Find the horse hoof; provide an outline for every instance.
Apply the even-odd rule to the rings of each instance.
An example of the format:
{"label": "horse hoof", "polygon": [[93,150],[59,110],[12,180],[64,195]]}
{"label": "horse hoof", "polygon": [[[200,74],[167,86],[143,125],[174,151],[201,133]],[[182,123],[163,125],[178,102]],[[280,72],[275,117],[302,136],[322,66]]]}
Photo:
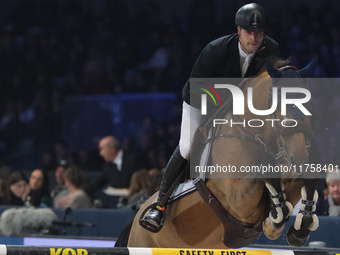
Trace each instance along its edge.
{"label": "horse hoof", "polygon": [[266,219],[263,223],[262,228],[263,226],[263,231],[267,238],[271,240],[275,240],[280,237],[281,234],[284,228],[284,223],[282,227],[276,229],[270,222],[270,220],[271,219],[267,218]]}
{"label": "horse hoof", "polygon": [[291,226],[288,231],[287,234],[287,241],[289,245],[297,247],[300,247],[306,244],[309,238],[309,235],[305,236],[307,237],[301,238],[297,237],[294,233],[294,226]]}

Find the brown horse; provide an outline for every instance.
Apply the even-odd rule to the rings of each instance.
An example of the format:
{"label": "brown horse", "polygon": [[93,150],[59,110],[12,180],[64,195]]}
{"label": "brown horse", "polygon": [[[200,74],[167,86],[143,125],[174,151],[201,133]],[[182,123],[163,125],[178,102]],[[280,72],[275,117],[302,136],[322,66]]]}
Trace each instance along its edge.
{"label": "brown horse", "polygon": [[[139,226],[139,220],[145,209],[156,201],[157,194],[153,195],[142,207],[135,217],[129,236],[128,247],[172,247],[195,248],[234,248],[243,247],[252,243],[263,231],[269,239],[277,239],[282,231],[287,217],[291,214],[293,206],[299,201],[302,195],[303,202],[295,223],[290,229],[287,235],[287,239],[290,244],[296,246],[301,246],[307,241],[310,231],[316,229],[318,225],[317,218],[314,214],[317,197],[315,191],[316,179],[304,179],[299,176],[281,176],[281,172],[275,176],[259,176],[252,174],[228,173],[227,178],[214,178],[213,174],[207,177],[205,182],[198,178],[196,184],[198,192],[194,192],[168,205],[165,223],[162,229],[157,233],[152,233]],[[212,130],[212,139],[206,139],[211,145],[209,165],[234,166],[238,169],[242,167],[260,166],[270,163],[282,168],[292,165],[302,165],[308,161],[308,146],[311,133],[310,116],[297,117],[293,111],[288,110],[286,116],[279,115],[281,109],[279,106],[271,116],[256,116],[257,119],[262,119],[264,124],[259,128],[220,125]],[[271,105],[270,97],[274,87],[280,88],[288,84],[280,84],[286,79],[275,79],[275,85],[273,78],[291,77],[295,78],[308,77],[316,63],[314,59],[306,68],[297,71],[289,67],[278,70],[267,62],[267,71],[258,76],[262,79],[252,79],[244,84],[243,91],[246,96],[248,88],[252,87],[253,93],[253,104],[256,109],[269,109]],[[233,118],[236,122],[247,121],[256,117],[245,105],[245,115],[231,116],[230,110],[221,117],[225,119]],[[265,120],[270,118],[279,119],[276,123],[293,119],[298,119],[296,127],[292,128],[286,128]],[[202,147],[197,138],[193,148],[193,152],[202,152]],[[196,138],[205,133],[202,126],[200,132],[196,132]],[[192,157],[190,165],[200,165]]]}

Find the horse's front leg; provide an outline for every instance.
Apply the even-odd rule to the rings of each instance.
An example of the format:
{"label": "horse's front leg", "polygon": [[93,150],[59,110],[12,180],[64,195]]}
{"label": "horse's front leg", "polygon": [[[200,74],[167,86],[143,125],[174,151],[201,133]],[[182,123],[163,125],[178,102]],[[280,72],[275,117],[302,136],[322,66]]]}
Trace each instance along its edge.
{"label": "horse's front leg", "polygon": [[286,200],[286,195],[284,192],[284,186],[280,178],[274,179],[267,179],[265,184],[268,190],[270,197],[270,212],[268,217],[263,224],[263,230],[268,239],[274,240],[278,238],[283,230],[285,225],[286,219],[291,215],[293,211],[293,207],[291,203]]}
{"label": "horse's front leg", "polygon": [[287,241],[290,245],[299,247],[304,245],[307,241],[309,237],[310,231],[314,231],[318,228],[319,224],[318,218],[315,213],[316,207],[316,203],[318,199],[318,194],[315,189],[317,180],[313,179],[309,179],[305,181],[305,186],[301,188],[301,193],[302,201],[299,213],[296,217],[294,224],[289,229],[287,235]]}

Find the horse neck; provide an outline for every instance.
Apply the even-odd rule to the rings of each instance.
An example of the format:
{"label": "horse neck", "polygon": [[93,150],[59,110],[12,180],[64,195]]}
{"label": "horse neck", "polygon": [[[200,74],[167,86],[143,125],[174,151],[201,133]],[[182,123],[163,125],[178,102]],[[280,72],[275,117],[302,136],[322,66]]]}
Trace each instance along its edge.
{"label": "horse neck", "polygon": [[247,84],[244,89],[245,101],[245,113],[244,118],[247,122],[252,119],[259,119],[263,121],[264,125],[260,128],[253,128],[253,131],[257,134],[261,134],[267,142],[268,141],[274,139],[276,136],[276,134],[271,121],[265,121],[272,118],[270,115],[256,115],[252,113],[249,109],[247,100],[248,96],[248,88],[252,86],[252,93],[253,105],[255,109],[260,110],[266,110],[270,108],[269,104],[270,90],[272,80],[266,71],[257,77],[251,82]]}

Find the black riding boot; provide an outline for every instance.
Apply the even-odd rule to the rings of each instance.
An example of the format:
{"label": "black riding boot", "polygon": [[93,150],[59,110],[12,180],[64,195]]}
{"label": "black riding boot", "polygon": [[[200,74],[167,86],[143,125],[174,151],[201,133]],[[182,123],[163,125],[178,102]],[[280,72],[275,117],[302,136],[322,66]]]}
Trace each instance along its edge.
{"label": "black riding boot", "polygon": [[157,208],[153,209],[147,214],[143,220],[143,225],[156,229],[160,227],[160,224],[162,220],[163,215],[162,211],[165,211],[166,201],[162,201],[170,188],[175,181],[178,176],[187,164],[187,160],[182,157],[179,150],[179,146],[177,146],[170,159],[166,167],[164,175],[160,185],[159,195],[157,201]]}

